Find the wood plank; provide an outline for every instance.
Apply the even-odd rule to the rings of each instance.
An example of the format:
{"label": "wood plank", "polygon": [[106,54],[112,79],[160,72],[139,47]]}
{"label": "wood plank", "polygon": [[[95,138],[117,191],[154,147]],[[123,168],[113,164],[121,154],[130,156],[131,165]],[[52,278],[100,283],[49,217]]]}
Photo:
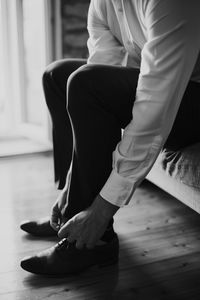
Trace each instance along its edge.
{"label": "wood plank", "polygon": [[53,181],[53,163],[51,155],[36,155],[0,161],[0,178],[1,182],[0,197],[1,201],[0,220],[0,234],[1,238],[0,257],[0,300],[32,300],[49,299],[53,300],[72,299],[82,299],[90,300],[99,299],[140,299],[144,300],[177,299],[200,299],[200,238],[199,234],[200,226],[200,216],[171,196],[146,181],[138,188],[130,205],[120,210],[115,217],[115,230],[119,233],[120,245],[120,259],[118,265],[104,268],[93,268],[77,276],[68,276],[64,278],[56,278],[32,275],[22,270],[19,265],[20,260],[27,255],[31,255],[54,244],[58,240],[54,238],[35,238],[28,235],[19,230],[19,224],[23,219],[47,216],[58,193],[55,188]]}

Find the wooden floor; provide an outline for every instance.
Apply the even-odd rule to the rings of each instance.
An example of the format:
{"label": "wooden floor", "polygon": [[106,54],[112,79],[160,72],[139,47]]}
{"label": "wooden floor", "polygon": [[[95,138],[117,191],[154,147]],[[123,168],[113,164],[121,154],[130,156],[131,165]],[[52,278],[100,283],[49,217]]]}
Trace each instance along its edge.
{"label": "wooden floor", "polygon": [[120,243],[120,260],[118,266],[112,266],[100,269],[92,269],[77,276],[71,276],[63,278],[50,278],[32,275],[22,270],[19,265],[20,260],[27,255],[33,254],[54,244],[56,240],[52,239],[41,240],[27,235],[19,230],[19,224],[23,220],[47,215],[57,194],[53,181],[53,175],[52,156],[39,155],[23,158],[4,160],[0,161],[0,241],[0,300],[33,300],[49,299],[53,300],[70,299],[78,300],[129,299],[159,300],[163,299],[178,300],[200,299],[200,216],[174,198],[147,182],[142,185],[136,192],[132,203],[118,212],[115,218],[115,228],[119,235]]}

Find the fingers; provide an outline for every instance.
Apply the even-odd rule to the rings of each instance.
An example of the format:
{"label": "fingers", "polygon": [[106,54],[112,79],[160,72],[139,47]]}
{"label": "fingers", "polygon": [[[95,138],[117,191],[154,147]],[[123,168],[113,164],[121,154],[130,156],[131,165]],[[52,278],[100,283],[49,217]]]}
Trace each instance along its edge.
{"label": "fingers", "polygon": [[59,208],[58,210],[57,202],[53,207],[51,212],[50,223],[50,224],[55,231],[58,231],[60,228],[60,224],[61,214]]}
{"label": "fingers", "polygon": [[58,233],[59,238],[68,238],[66,239],[70,242],[68,243],[72,243],[76,241],[76,247],[77,249],[81,249],[86,245],[87,248],[90,249],[94,248],[94,244],[95,245],[93,241],[89,241],[88,243],[87,238],[84,238],[80,236],[77,236],[73,229],[73,225],[72,222],[68,221],[68,222],[64,224],[62,228],[61,227]]}
{"label": "fingers", "polygon": [[93,243],[87,243],[86,246],[88,249],[93,249],[95,246],[95,244]]}
{"label": "fingers", "polygon": [[70,236],[69,238],[70,234],[70,223],[69,221],[63,225],[58,232],[58,237],[61,238],[67,238],[70,242],[73,241],[74,241],[71,237],[71,241],[69,240]]}
{"label": "fingers", "polygon": [[69,243],[72,243],[76,241],[76,238],[72,236],[67,236],[67,239]]}
{"label": "fingers", "polygon": [[91,235],[93,236],[88,237],[86,241],[85,242],[86,248],[91,249],[93,249],[95,246],[97,242],[97,236]]}
{"label": "fingers", "polygon": [[84,248],[85,247],[89,249],[93,249],[95,247],[95,243],[90,242],[90,243],[83,242],[85,241],[80,238],[76,238],[78,239],[70,237],[69,237],[66,239],[71,243],[75,241],[76,241],[76,245],[75,243],[76,248],[80,250]]}
{"label": "fingers", "polygon": [[80,250],[81,249],[83,248],[85,244],[83,240],[79,239],[77,239],[76,244],[76,248]]}
{"label": "fingers", "polygon": [[[88,249],[93,249],[95,247],[96,243],[96,239],[92,239],[88,240],[88,238],[84,237],[86,238],[84,238],[80,236],[80,237],[73,239],[73,241],[76,240],[76,248],[79,249],[83,249],[81,248],[86,247]],[[68,240],[70,239],[68,238],[67,238]]]}
{"label": "fingers", "polygon": [[76,248],[78,249],[82,249],[84,246],[88,249],[92,249],[94,248],[96,243],[92,242],[87,242],[86,240],[86,242],[80,238],[76,240]]}
{"label": "fingers", "polygon": [[104,230],[105,225],[103,227],[99,229],[99,226],[96,225],[97,220],[92,217],[90,213],[86,214],[88,213],[85,211],[79,213],[66,222],[59,230],[58,233],[58,237],[62,239],[63,238],[67,238],[67,240],[71,243],[76,242],[75,244],[77,249],[81,249],[85,246],[89,249],[90,249],[94,248],[101,235]]}

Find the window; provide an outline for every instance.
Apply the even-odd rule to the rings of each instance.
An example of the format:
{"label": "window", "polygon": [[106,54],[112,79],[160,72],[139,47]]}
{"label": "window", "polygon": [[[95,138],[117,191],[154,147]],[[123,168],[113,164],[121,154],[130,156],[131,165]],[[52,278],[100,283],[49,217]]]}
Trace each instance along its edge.
{"label": "window", "polygon": [[6,50],[9,48],[8,43],[8,38],[7,40],[8,33],[7,20],[5,15],[4,12],[7,11],[7,7],[6,2],[1,0],[0,3],[0,134],[1,136],[6,132],[8,128],[11,123],[12,118],[8,118],[11,117],[12,113],[8,113],[9,109],[9,103],[5,100],[8,96],[9,90],[8,91],[9,75],[9,71],[8,73],[9,66],[7,63],[9,62],[8,55]]}
{"label": "window", "polygon": [[51,14],[51,0],[0,0],[0,138],[7,136],[21,136],[31,138],[49,145],[50,139],[50,124],[43,93],[41,78],[46,65],[52,60],[52,46],[51,39],[52,35]]}

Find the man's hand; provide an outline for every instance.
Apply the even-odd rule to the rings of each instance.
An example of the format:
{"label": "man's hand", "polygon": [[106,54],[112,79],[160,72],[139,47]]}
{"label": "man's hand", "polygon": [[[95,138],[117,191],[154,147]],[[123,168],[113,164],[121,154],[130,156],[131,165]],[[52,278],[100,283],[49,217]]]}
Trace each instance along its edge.
{"label": "man's hand", "polygon": [[67,220],[64,216],[64,213],[66,209],[67,205],[67,195],[71,178],[72,169],[72,165],[71,163],[66,179],[66,183],[63,189],[60,193],[53,206],[51,210],[50,223],[51,227],[56,231],[60,231],[59,230]]}
{"label": "man's hand", "polygon": [[67,221],[63,216],[63,210],[65,209],[66,203],[67,191],[63,190],[59,195],[51,210],[50,223],[51,227],[56,231],[59,231],[60,227]]}
{"label": "man's hand", "polygon": [[97,242],[101,237],[104,233],[110,220],[119,208],[105,200],[99,195],[98,195],[95,200],[93,204],[87,209],[77,214],[66,223],[63,226],[58,232],[58,236],[61,238],[67,237],[68,241],[72,242],[76,241],[76,246],[79,250],[85,245],[89,249],[94,247]]}

